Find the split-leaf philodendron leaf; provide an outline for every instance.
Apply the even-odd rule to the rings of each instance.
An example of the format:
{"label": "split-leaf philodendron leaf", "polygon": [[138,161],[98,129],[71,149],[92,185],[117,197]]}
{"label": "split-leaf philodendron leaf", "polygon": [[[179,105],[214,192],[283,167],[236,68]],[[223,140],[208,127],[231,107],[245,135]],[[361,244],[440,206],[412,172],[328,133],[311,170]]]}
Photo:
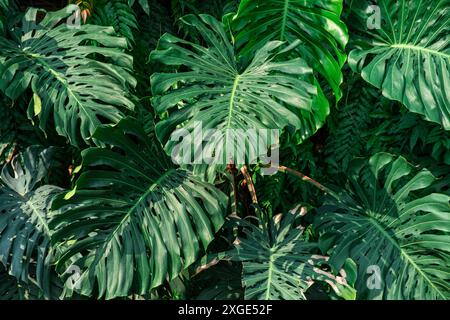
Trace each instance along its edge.
{"label": "split-leaf philodendron leaf", "polygon": [[64,0],[60,1],[0,0],[0,300],[62,299],[169,300],[251,299],[266,300],[450,299],[450,0]]}
{"label": "split-leaf philodendron leaf", "polygon": [[301,56],[311,67],[325,78],[331,87],[337,101],[342,97],[340,86],[343,81],[341,69],[346,60],[346,55],[344,49],[348,41],[348,32],[346,26],[340,19],[343,6],[343,0],[329,0],[325,1],[307,0],[242,0],[236,15],[230,18],[236,46],[240,48],[239,55],[250,56],[269,41],[277,40],[291,43],[300,40],[301,44],[295,48],[295,56]]}
{"label": "split-leaf philodendron leaf", "polygon": [[439,124],[446,130],[450,130],[450,25],[449,21],[450,9],[450,0],[378,0],[376,8],[367,1],[359,1],[355,6],[355,16],[360,16],[361,22],[358,26],[360,37],[355,37],[355,47],[349,55],[349,63],[353,70],[360,72],[366,81],[382,90],[384,96],[402,103],[411,111],[422,115],[425,119]]}
{"label": "split-leaf philodendron leaf", "polygon": [[434,192],[432,187],[436,179],[428,170],[417,170],[402,157],[395,157],[386,153],[379,153],[367,160],[355,160],[348,174],[347,190],[340,193],[339,198],[329,197],[321,209],[315,223],[321,237],[321,242],[324,250],[333,247],[330,263],[340,269],[348,256],[359,265],[357,287],[359,298],[370,299],[448,299],[450,295],[450,247],[450,196]]}
{"label": "split-leaf philodendron leaf", "polygon": [[43,184],[44,179],[48,174],[51,161],[52,149],[45,149],[35,146],[29,148],[22,154],[14,158],[11,163],[3,167],[0,177],[0,261],[6,268],[7,272],[21,282],[35,284],[41,288],[45,297],[50,297],[51,293],[50,279],[53,254],[50,245],[50,234],[49,221],[54,214],[51,210],[52,201],[62,192],[61,188],[55,186]]}
{"label": "split-leaf philodendron leaf", "polygon": [[[24,16],[18,29],[11,39],[0,37],[0,90],[13,100],[24,94],[29,87],[33,90],[34,96],[28,109],[28,115],[30,119],[38,118],[40,127],[45,131],[49,130],[49,124],[53,122],[57,132],[68,139],[75,147],[87,144],[96,128],[103,123],[116,123],[123,117],[125,110],[133,110],[134,105],[129,98],[130,88],[135,86],[135,79],[130,73],[133,66],[132,58],[123,52],[127,47],[127,40],[115,36],[113,28],[80,23],[76,18],[76,8],[70,6],[56,12],[51,12],[30,8]],[[37,16],[43,14],[43,18],[39,20]],[[103,57],[105,62],[95,57]],[[36,101],[40,103],[36,109]]]}
{"label": "split-leaf philodendron leaf", "polygon": [[207,247],[223,223],[227,203],[225,195],[213,186],[198,180],[186,171],[174,168],[157,143],[149,138],[133,120],[125,119],[113,127],[99,128],[93,137],[105,143],[106,147],[90,148],[83,151],[82,173],[75,183],[75,189],[54,204],[62,211],[52,222],[51,226],[55,231],[51,238],[62,252],[58,258],[57,271],[62,273],[75,266],[82,270],[78,281],[81,285],[80,294],[91,295],[96,291],[98,296],[109,299],[128,296],[132,292],[143,294],[160,285],[167,279],[173,279],[184,269],[194,262]]}

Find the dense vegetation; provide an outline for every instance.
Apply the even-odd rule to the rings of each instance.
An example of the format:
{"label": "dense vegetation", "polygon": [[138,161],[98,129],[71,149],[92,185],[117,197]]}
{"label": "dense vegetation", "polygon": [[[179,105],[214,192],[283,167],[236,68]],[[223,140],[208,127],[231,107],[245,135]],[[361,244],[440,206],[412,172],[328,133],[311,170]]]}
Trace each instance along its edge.
{"label": "dense vegetation", "polygon": [[[0,0],[0,291],[0,299],[424,299],[450,299],[450,0],[380,0],[376,1],[312,0],[124,0],[26,1]],[[196,122],[226,138],[230,129],[239,134],[249,129],[279,129],[279,162],[273,175],[264,174],[267,166],[244,159],[230,159],[230,163],[186,163],[173,161],[177,150],[170,137],[179,129],[192,133]],[[217,155],[223,146],[212,139],[203,145]]]}

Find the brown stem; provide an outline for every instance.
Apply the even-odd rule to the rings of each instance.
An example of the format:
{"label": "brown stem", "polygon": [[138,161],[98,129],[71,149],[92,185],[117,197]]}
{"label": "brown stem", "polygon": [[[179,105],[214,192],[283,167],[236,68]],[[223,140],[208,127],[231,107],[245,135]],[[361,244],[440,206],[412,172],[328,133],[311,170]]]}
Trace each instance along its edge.
{"label": "brown stem", "polygon": [[244,176],[245,177],[248,189],[251,195],[253,205],[254,204],[258,204],[258,202],[255,188],[251,177],[249,173],[246,165],[244,165],[240,170],[241,172]]}

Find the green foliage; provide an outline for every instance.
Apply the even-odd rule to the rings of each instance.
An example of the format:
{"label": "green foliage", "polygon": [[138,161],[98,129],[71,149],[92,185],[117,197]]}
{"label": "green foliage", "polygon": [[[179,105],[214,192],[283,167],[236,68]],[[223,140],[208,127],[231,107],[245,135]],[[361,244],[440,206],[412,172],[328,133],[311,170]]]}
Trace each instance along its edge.
{"label": "green foliage", "polygon": [[[151,79],[154,98],[152,102],[157,114],[169,113],[169,117],[159,122],[156,127],[157,136],[165,145],[168,154],[172,153],[175,141],[170,141],[170,135],[181,125],[192,133],[196,123],[202,122],[204,128],[215,128],[220,131],[217,137],[204,146],[204,150],[211,150],[211,154],[217,153],[211,165],[215,165],[217,161],[223,162],[225,155],[220,154],[219,144],[225,144],[232,139],[244,139],[243,135],[235,137],[230,135],[230,130],[251,128],[256,129],[282,129],[289,126],[299,129],[303,138],[310,136],[322,125],[328,113],[328,107],[318,88],[310,83],[312,71],[301,58],[287,60],[273,61],[278,57],[293,49],[299,43],[283,48],[280,41],[269,42],[256,53],[253,60],[247,65],[241,66],[237,60],[236,55],[222,24],[210,15],[188,15],[182,19],[189,25],[195,27],[205,40],[207,48],[167,34],[162,37],[157,50],[151,53],[151,59],[173,66],[184,65],[189,71],[173,73],[155,73]],[[188,50],[182,46],[189,46]]]}
{"label": "green foliage", "polygon": [[[3,119],[0,123],[0,167],[11,160],[14,155],[24,150],[31,145],[45,145],[46,140],[43,133],[30,122],[27,119],[25,110],[21,107],[26,100],[22,97],[18,102],[16,107],[9,99],[0,100],[0,119]],[[53,139],[53,143],[57,142]]]}
{"label": "green foliage", "polygon": [[283,1],[275,0],[241,0],[237,14],[232,19],[232,27],[235,32],[234,38],[236,45],[240,50],[240,54],[247,55],[264,46],[267,41],[277,40],[292,43],[299,40],[302,44],[296,47],[296,56],[302,57],[312,68],[323,76],[332,88],[338,101],[341,97],[341,93],[339,87],[343,80],[341,69],[346,59],[344,49],[348,40],[348,35],[346,26],[340,19],[343,4],[343,0],[315,1],[287,0]]}
{"label": "green foliage", "polygon": [[[265,176],[255,173],[253,177],[258,197],[261,200],[260,205],[268,211],[272,215],[288,211],[295,207],[300,203],[307,207],[312,207],[320,203],[319,199],[321,194],[319,190],[291,175],[286,173],[279,172],[272,176]],[[280,153],[280,163],[292,169],[303,172],[309,176],[318,178],[323,176],[323,169],[318,165],[321,160],[319,155],[315,150],[316,146],[312,141],[308,140],[301,144],[296,141],[294,136],[281,142],[282,146]]]}
{"label": "green foliage", "polygon": [[[220,19],[225,15],[236,11],[239,3],[239,1],[235,0],[214,0],[210,1],[192,0],[172,0],[171,4],[176,20],[188,14],[208,14],[213,16],[218,19]],[[179,26],[183,29],[183,24]]]}
{"label": "green foliage", "polygon": [[346,171],[350,162],[356,157],[364,157],[384,151],[404,156],[430,169],[448,166],[450,153],[450,134],[438,125],[422,120],[419,115],[411,113],[396,103],[383,98],[377,88],[364,86],[362,80],[356,78],[348,84],[346,96],[337,108],[332,110],[328,123],[329,135],[325,146],[326,154],[325,154],[329,172],[334,174]]}
{"label": "green foliage", "polygon": [[[328,123],[329,135],[325,145],[326,161],[329,167],[329,172],[334,173],[345,171],[353,158],[367,155],[369,151],[368,148],[368,141],[373,135],[372,131],[376,130],[376,121],[373,117],[374,112],[378,111],[383,108],[385,104],[389,104],[375,88],[365,86],[362,80],[357,77],[349,81],[346,88],[344,97],[336,109],[332,110]],[[386,117],[381,120],[391,123],[390,117]],[[381,146],[378,151],[385,150]],[[397,135],[392,137],[397,140]],[[395,126],[393,130],[398,129]]]}
{"label": "green foliage", "polygon": [[[361,159],[355,161],[349,170],[346,191],[340,192],[338,197],[329,197],[319,211],[316,223],[316,227],[321,235],[322,251],[332,254],[329,263],[337,269],[342,267],[347,256],[358,264],[358,277],[357,288],[360,299],[448,299],[450,295],[449,275],[450,259],[448,243],[450,238],[450,196],[443,194],[435,193],[432,187],[435,177],[427,170],[417,170],[402,157],[396,157],[386,153],[379,153],[367,160]],[[368,284],[370,280],[367,274],[374,265],[379,271],[379,286],[371,288]]]}
{"label": "green foliage", "polygon": [[[65,9],[56,12],[48,13],[38,24],[36,19],[38,12],[45,13],[41,10],[29,8],[20,25],[21,35],[10,39],[0,37],[0,76],[2,80],[0,88],[9,98],[15,100],[31,87],[34,94],[27,111],[29,119],[37,118],[41,129],[46,131],[52,115],[57,133],[69,139],[74,146],[84,145],[82,141],[88,142],[97,127],[103,123],[116,123],[123,117],[125,109],[132,110],[134,105],[128,98],[127,90],[135,85],[135,79],[128,73],[132,68],[132,58],[121,51],[126,48],[126,39],[115,37],[113,28],[109,28],[91,25],[82,25],[76,28],[61,22],[70,16],[70,11]],[[109,59],[109,63],[91,59],[92,54],[98,54]],[[85,45],[87,40],[95,40],[100,46]]]}
{"label": "green foliage", "polygon": [[48,176],[52,150],[38,147],[30,147],[23,154],[16,157],[7,165],[3,168],[0,178],[0,261],[6,268],[9,274],[13,276],[20,282],[28,283],[32,277],[46,297],[50,297],[50,280],[53,251],[50,245],[50,231],[48,224],[53,215],[50,209],[52,201],[62,190],[61,188],[43,183]]}
{"label": "green foliage", "polygon": [[441,129],[440,125],[424,121],[421,116],[408,112],[404,109],[398,110],[398,105],[389,105],[391,106],[380,110],[372,115],[375,121],[378,125],[374,126],[373,133],[368,140],[368,148],[374,153],[383,150],[400,154],[404,154],[415,161],[422,164],[427,167],[433,167],[437,165],[450,165],[450,133]]}
{"label": "green foliage", "polygon": [[356,48],[350,53],[349,64],[354,71],[360,72],[365,80],[380,89],[387,98],[401,102],[412,112],[423,115],[425,119],[442,125],[445,130],[450,130],[450,103],[448,95],[450,88],[448,80],[450,76],[450,55],[449,36],[450,26],[448,22],[448,17],[450,9],[448,0],[429,1],[379,0],[378,4],[382,21],[382,28],[368,29],[366,22],[368,18],[367,7],[372,3],[368,1],[360,1],[354,6],[355,16],[362,20],[355,27],[361,37],[355,37],[354,44]]}
{"label": "green foliage", "polygon": [[[234,299],[450,299],[450,198],[449,21],[450,0],[380,0],[376,1],[314,0],[112,0],[22,1],[0,0],[0,300],[61,299]],[[280,136],[268,139],[272,157],[279,153],[279,159],[267,165],[267,148],[253,135],[267,129],[276,130]],[[198,150],[213,163],[198,162]],[[203,136],[194,135],[201,125]],[[266,168],[277,172],[268,176]]]}
{"label": "green foliage", "polygon": [[21,283],[15,278],[7,274],[0,265],[0,300],[35,300],[42,299],[42,296],[38,287],[31,283]]}
{"label": "green foliage", "polygon": [[240,267],[232,262],[228,261],[220,261],[217,265],[203,270],[191,279],[191,286],[199,287],[200,292],[196,293],[193,289],[191,294],[198,300],[239,300],[243,298],[244,294],[241,281],[241,273],[242,271]]}
{"label": "green foliage", "polygon": [[[148,15],[150,15],[150,7],[149,0],[138,0],[137,2],[144,12]],[[134,0],[128,0],[128,3],[130,7],[134,5],[136,1]]]}
{"label": "green foliage", "polygon": [[282,216],[278,215],[268,221],[260,219],[257,226],[245,220],[241,220],[235,223],[243,227],[245,236],[238,238],[235,242],[235,249],[228,253],[231,260],[243,263],[242,279],[245,290],[245,299],[256,300],[294,300],[305,299],[305,291],[316,281],[326,282],[332,285],[338,294],[350,298],[354,295],[353,290],[346,282],[345,278],[338,279],[332,274],[323,270],[323,265],[326,264],[327,258],[316,254],[318,247],[316,243],[304,241],[301,227],[295,227],[295,220],[301,214],[298,210]]}
{"label": "green foliage", "polygon": [[94,137],[103,143],[105,147],[87,149],[83,151],[82,173],[75,183],[75,188],[56,204],[62,211],[52,222],[52,227],[55,231],[51,239],[62,252],[58,259],[57,269],[62,275],[73,263],[81,268],[81,295],[92,295],[95,291],[99,297],[113,298],[127,296],[131,291],[143,295],[151,289],[161,285],[166,278],[173,279],[185,268],[195,261],[202,249],[206,249],[223,222],[227,198],[219,190],[196,179],[187,172],[173,168],[161,149],[131,120],[122,120],[117,126],[98,129]]}
{"label": "green foliage", "polygon": [[134,44],[135,40],[133,35],[134,31],[138,29],[138,25],[137,20],[135,14],[133,10],[128,4],[129,0],[111,0],[113,1],[108,1],[102,6],[96,6],[92,20],[92,24],[103,26],[112,26],[118,35],[122,36],[128,40],[130,45]]}
{"label": "green foliage", "polygon": [[151,5],[150,15],[138,15],[139,30],[135,32],[136,35],[132,53],[134,61],[135,78],[137,79],[137,86],[136,88],[137,94],[141,99],[141,101],[148,101],[151,93],[150,82],[150,78],[153,73],[157,71],[161,71],[161,66],[156,64],[151,64],[148,58],[150,54],[150,52],[156,49],[160,37],[165,33],[173,33],[174,29],[169,10],[157,2],[152,2]]}

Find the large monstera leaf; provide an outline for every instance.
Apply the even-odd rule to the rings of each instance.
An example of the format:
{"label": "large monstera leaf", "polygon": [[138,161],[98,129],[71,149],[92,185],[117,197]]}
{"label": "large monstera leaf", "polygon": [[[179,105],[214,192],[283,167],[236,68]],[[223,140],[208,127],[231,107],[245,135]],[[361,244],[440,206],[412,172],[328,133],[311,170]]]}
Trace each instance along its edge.
{"label": "large monstera leaf", "polygon": [[[23,19],[18,34],[12,35],[14,39],[0,38],[0,88],[9,98],[16,99],[23,94],[30,86],[34,94],[27,113],[30,118],[37,116],[42,129],[47,131],[52,115],[56,129],[59,134],[68,138],[73,145],[81,145],[88,141],[98,126],[105,123],[117,123],[123,116],[123,111],[133,109],[134,105],[127,97],[129,88],[135,86],[135,80],[129,73],[133,64],[131,57],[122,51],[127,48],[126,39],[115,37],[113,27],[103,27],[92,25],[75,25],[72,6],[59,11],[46,13],[42,10],[32,8],[28,10]],[[38,22],[38,13],[46,15]]]}
{"label": "large monstera leaf", "polygon": [[237,14],[232,18],[232,28],[235,33],[234,37],[237,47],[241,48],[240,55],[250,55],[256,50],[264,46],[265,42],[276,40],[292,42],[300,40],[302,44],[296,47],[296,54],[306,60],[311,67],[325,78],[332,88],[337,100],[341,98],[342,94],[339,88],[343,80],[341,69],[347,58],[344,49],[348,41],[348,34],[346,26],[340,19],[343,6],[343,0],[326,0],[322,1],[310,0],[243,0],[240,4]]}
{"label": "large monstera leaf", "polygon": [[347,283],[346,275],[336,276],[325,270],[328,257],[318,255],[318,243],[307,242],[300,227],[295,227],[295,220],[300,217],[300,212],[291,212],[284,216],[278,215],[265,224],[261,218],[258,226],[246,220],[237,221],[238,225],[244,227],[244,235],[235,242],[235,249],[229,255],[231,260],[242,262],[242,280],[245,291],[245,299],[252,300],[306,300],[305,293],[310,286],[316,282],[322,282],[330,284],[337,294],[347,299],[353,299],[355,295],[354,289]]}
{"label": "large monstera leaf", "polygon": [[9,274],[25,284],[30,282],[40,287],[46,297],[50,297],[50,283],[52,256],[52,251],[50,247],[50,231],[48,223],[53,214],[50,209],[52,201],[62,191],[58,186],[42,185],[44,179],[48,174],[48,167],[51,162],[52,149],[44,149],[34,146],[28,148],[24,153],[17,156],[7,165],[3,168],[0,178],[0,261],[6,268]]}
{"label": "large monstera leaf", "polygon": [[[273,60],[292,50],[298,43],[282,48],[283,42],[277,41],[269,42],[256,52],[251,62],[242,66],[237,59],[237,55],[221,23],[209,15],[188,15],[183,18],[184,22],[197,30],[204,42],[205,46],[186,41],[167,34],[161,38],[158,48],[151,53],[151,59],[172,66],[184,66],[178,73],[157,73],[152,76],[153,106],[162,119],[156,126],[157,135],[165,146],[167,152],[172,153],[176,144],[171,138],[171,134],[180,127],[192,133],[199,122],[205,130],[215,129],[216,136],[205,143],[204,150],[214,150],[217,154],[237,131],[268,129],[280,130],[288,126],[299,129],[303,140],[312,135],[322,126],[329,112],[329,106],[322,92],[314,83],[311,70],[301,58]],[[237,139],[243,139],[242,135],[236,134]]]}
{"label": "large monstera leaf", "polygon": [[131,292],[143,294],[178,275],[183,269],[193,263],[214,237],[215,232],[222,226],[227,203],[226,196],[211,185],[198,181],[186,171],[174,168],[160,146],[149,138],[134,120],[125,119],[114,127],[99,128],[93,136],[107,146],[83,150],[83,172],[76,182],[75,190],[65,196],[66,200],[61,199],[54,205],[62,208],[50,225],[56,230],[51,239],[61,251],[57,264],[57,272],[63,273],[70,268],[80,268],[80,276],[77,280],[81,294],[89,296],[93,294],[109,299],[126,296]]}
{"label": "large monstera leaf", "polygon": [[366,81],[381,89],[385,97],[401,102],[411,111],[423,115],[426,120],[438,123],[443,126],[446,130],[450,130],[450,102],[448,93],[450,89],[450,25],[449,21],[450,7],[450,0],[421,0],[415,1],[379,0],[377,3],[380,10],[381,28],[368,29],[367,20],[376,17],[377,11],[371,18],[370,2],[362,1],[355,4],[355,14],[362,18],[362,23],[356,26],[357,32],[361,33],[361,39],[355,42],[356,48],[350,53],[349,62],[353,70],[360,72]]}
{"label": "large monstera leaf", "polygon": [[426,169],[419,171],[401,157],[397,158],[389,154],[379,153],[368,160],[356,160],[349,174],[348,191],[341,193],[338,199],[330,198],[320,210],[316,223],[321,236],[324,251],[332,247],[330,263],[338,269],[347,257],[352,259],[359,265],[357,289],[360,299],[448,299],[450,295],[450,196],[443,194],[433,193],[432,185],[435,180],[434,176]]}

